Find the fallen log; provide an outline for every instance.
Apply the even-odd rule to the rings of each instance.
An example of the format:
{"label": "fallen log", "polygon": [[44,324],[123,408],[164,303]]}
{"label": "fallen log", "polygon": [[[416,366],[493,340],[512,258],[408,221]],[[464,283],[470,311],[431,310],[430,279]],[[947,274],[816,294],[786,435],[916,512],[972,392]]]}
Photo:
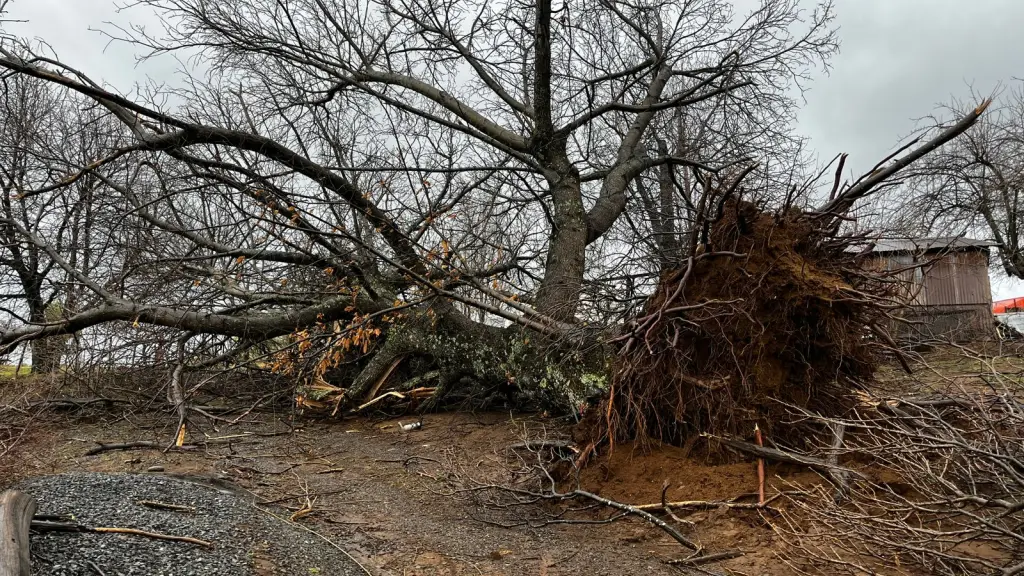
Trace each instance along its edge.
{"label": "fallen log", "polygon": [[0,576],[31,576],[29,541],[29,535],[30,525],[37,506],[35,499],[23,492],[15,490],[9,490],[0,494]]}
{"label": "fallen log", "polygon": [[803,465],[821,472],[831,477],[836,473],[842,472],[852,478],[863,480],[867,479],[864,475],[852,469],[820,459],[808,456],[766,447],[737,439],[722,436],[706,435],[708,437],[714,439],[731,448],[745,452],[755,456],[781,462]]}

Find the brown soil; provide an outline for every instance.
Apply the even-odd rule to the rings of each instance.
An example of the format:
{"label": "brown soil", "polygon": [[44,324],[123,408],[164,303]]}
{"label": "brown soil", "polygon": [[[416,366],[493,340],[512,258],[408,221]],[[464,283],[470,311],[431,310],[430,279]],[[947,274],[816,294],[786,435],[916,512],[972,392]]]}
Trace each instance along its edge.
{"label": "brown soil", "polygon": [[[375,574],[418,575],[465,575],[678,574],[662,561],[689,554],[660,531],[639,520],[623,519],[610,524],[504,528],[483,521],[516,523],[524,511],[490,509],[469,495],[451,491],[455,474],[472,474],[477,481],[500,483],[509,480],[505,448],[522,440],[523,429],[560,432],[557,424],[499,414],[426,416],[422,430],[403,434],[394,421],[350,420],[339,422],[307,422],[290,434],[286,420],[263,414],[247,423],[207,431],[213,437],[240,435],[236,443],[189,452],[142,450],[83,455],[94,443],[171,438],[172,419],[163,413],[152,415],[99,416],[93,421],[38,421],[0,459],[0,489],[25,477],[74,471],[141,472],[152,466],[163,466],[166,473],[209,476],[224,472],[257,502],[297,511],[309,499],[314,511],[298,521],[340,544]],[[582,488],[631,504],[659,502],[663,482],[670,482],[669,500],[718,500],[732,498],[757,490],[754,463],[713,465],[686,454],[678,447],[659,447],[645,453],[620,443],[611,457],[597,460],[582,474]],[[705,567],[713,573],[785,574],[789,571],[774,558],[781,544],[757,511],[717,509],[685,515],[695,526],[686,535],[712,550],[740,549],[743,557]],[[789,482],[817,482],[815,474],[768,466],[769,492],[787,488]]]}

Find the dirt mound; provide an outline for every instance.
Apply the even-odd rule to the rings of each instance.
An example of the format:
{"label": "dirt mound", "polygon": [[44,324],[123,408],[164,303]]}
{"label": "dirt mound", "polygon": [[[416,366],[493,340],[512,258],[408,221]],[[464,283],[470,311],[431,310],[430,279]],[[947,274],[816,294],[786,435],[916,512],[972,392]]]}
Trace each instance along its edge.
{"label": "dirt mound", "polygon": [[[699,457],[686,448],[667,445],[643,446],[636,443],[628,442],[616,446],[614,453],[593,460],[580,474],[581,484],[605,497],[633,504],[659,503],[666,482],[669,486],[666,496],[669,500],[692,500],[723,501],[757,493],[757,478],[756,465],[750,462],[716,463],[711,459]],[[768,464],[767,491],[786,490],[791,484],[814,485],[822,480],[815,472],[773,463]]]}
{"label": "dirt mound", "polygon": [[756,424],[777,439],[800,443],[798,427],[785,425],[787,403],[827,415],[843,413],[853,402],[852,393],[870,379],[877,364],[876,348],[888,338],[878,327],[893,286],[882,278],[872,276],[859,266],[849,241],[817,227],[814,218],[794,211],[783,217],[766,213],[749,203],[729,201],[724,205],[721,216],[710,228],[708,247],[681,269],[665,275],[641,318],[636,320],[618,355],[614,386],[602,410],[599,430],[611,441],[649,437],[677,444],[701,432],[750,436]]}

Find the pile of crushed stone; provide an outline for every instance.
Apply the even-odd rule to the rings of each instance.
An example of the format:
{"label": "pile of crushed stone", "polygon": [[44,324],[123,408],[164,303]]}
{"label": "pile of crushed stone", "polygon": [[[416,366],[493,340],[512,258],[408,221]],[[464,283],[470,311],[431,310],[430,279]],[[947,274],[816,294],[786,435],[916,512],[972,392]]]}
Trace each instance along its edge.
{"label": "pile of crushed stone", "polygon": [[[31,535],[32,574],[38,576],[128,576],[255,575],[358,576],[368,573],[343,552],[316,535],[289,524],[254,507],[240,494],[226,489],[162,475],[75,473],[36,478],[17,487],[38,499],[37,515],[71,516],[75,523],[93,527],[131,528],[177,536],[186,536],[212,542],[214,548],[125,534],[51,532]],[[186,511],[158,509],[140,505],[141,500],[191,508]]]}

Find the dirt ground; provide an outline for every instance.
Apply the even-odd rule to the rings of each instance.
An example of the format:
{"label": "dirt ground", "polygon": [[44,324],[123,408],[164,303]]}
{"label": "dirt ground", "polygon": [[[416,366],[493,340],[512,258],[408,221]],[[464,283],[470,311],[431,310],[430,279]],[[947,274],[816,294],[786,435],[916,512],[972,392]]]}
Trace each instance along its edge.
{"label": "dirt ground", "polygon": [[[396,420],[301,421],[292,429],[289,418],[260,413],[237,425],[206,429],[210,443],[205,449],[181,452],[148,449],[85,455],[97,443],[171,439],[174,424],[167,414],[113,416],[102,413],[90,420],[74,419],[36,423],[0,461],[0,489],[25,477],[73,471],[142,472],[159,465],[166,473],[220,477],[243,490],[254,503],[290,513],[311,507],[296,521],[336,541],[375,574],[411,576],[472,575],[678,574],[682,572],[664,561],[687,556],[690,552],[642,520],[626,518],[605,524],[563,524],[536,526],[536,519],[553,508],[538,505],[501,510],[465,487],[482,483],[508,484],[515,466],[506,449],[528,437],[558,437],[566,432],[559,423],[506,414],[428,414],[419,430],[402,433]],[[617,501],[633,504],[659,503],[664,482],[669,482],[668,500],[722,500],[756,491],[756,469],[754,463],[710,464],[670,446],[643,453],[626,444],[616,448],[612,457],[600,459],[582,474],[581,487]],[[774,556],[781,544],[758,511],[720,509],[690,513],[686,536],[706,547],[709,553],[728,549],[744,552],[741,557],[703,567],[709,573],[768,575],[789,573]],[[817,481],[815,474],[768,465],[769,494],[795,483]],[[592,521],[609,515],[595,512],[584,517]]]}
{"label": "dirt ground", "polygon": [[[536,456],[508,449],[528,439],[566,439],[572,435],[567,422],[505,413],[426,415],[421,429],[403,433],[395,419],[295,419],[291,413],[251,413],[235,425],[209,420],[187,440],[204,446],[190,451],[135,450],[85,454],[98,443],[155,440],[162,446],[174,436],[175,416],[165,411],[144,412],[122,405],[68,412],[23,410],[34,398],[75,396],[68,389],[46,392],[28,378],[0,384],[0,489],[28,477],[72,471],[139,472],[158,466],[166,473],[222,478],[256,505],[295,515],[296,522],[333,540],[355,556],[373,574],[410,576],[617,575],[682,573],[667,562],[690,554],[662,531],[633,516],[603,523],[614,511],[603,509],[554,518],[570,504],[543,503],[501,508],[490,493],[472,489],[486,484],[509,485],[518,480],[523,461]],[[748,459],[708,460],[699,446],[693,450],[664,446],[644,452],[631,445],[616,445],[613,455],[601,454],[579,475],[580,488],[619,502],[636,505],[660,502],[665,483],[669,501],[750,499],[757,486],[756,464]],[[773,511],[721,508],[677,514],[689,523],[681,531],[711,553],[737,549],[743,556],[700,567],[699,574],[779,575],[795,573],[778,555],[787,551],[784,539],[776,530],[782,520]],[[1020,349],[984,351],[998,358],[947,350],[926,351],[915,363],[915,374],[907,377],[894,363],[879,372],[879,394],[908,394],[960,388],[984,391],[1024,375]],[[805,468],[767,464],[767,495],[820,483],[822,479]],[[589,523],[563,523],[569,517]]]}

